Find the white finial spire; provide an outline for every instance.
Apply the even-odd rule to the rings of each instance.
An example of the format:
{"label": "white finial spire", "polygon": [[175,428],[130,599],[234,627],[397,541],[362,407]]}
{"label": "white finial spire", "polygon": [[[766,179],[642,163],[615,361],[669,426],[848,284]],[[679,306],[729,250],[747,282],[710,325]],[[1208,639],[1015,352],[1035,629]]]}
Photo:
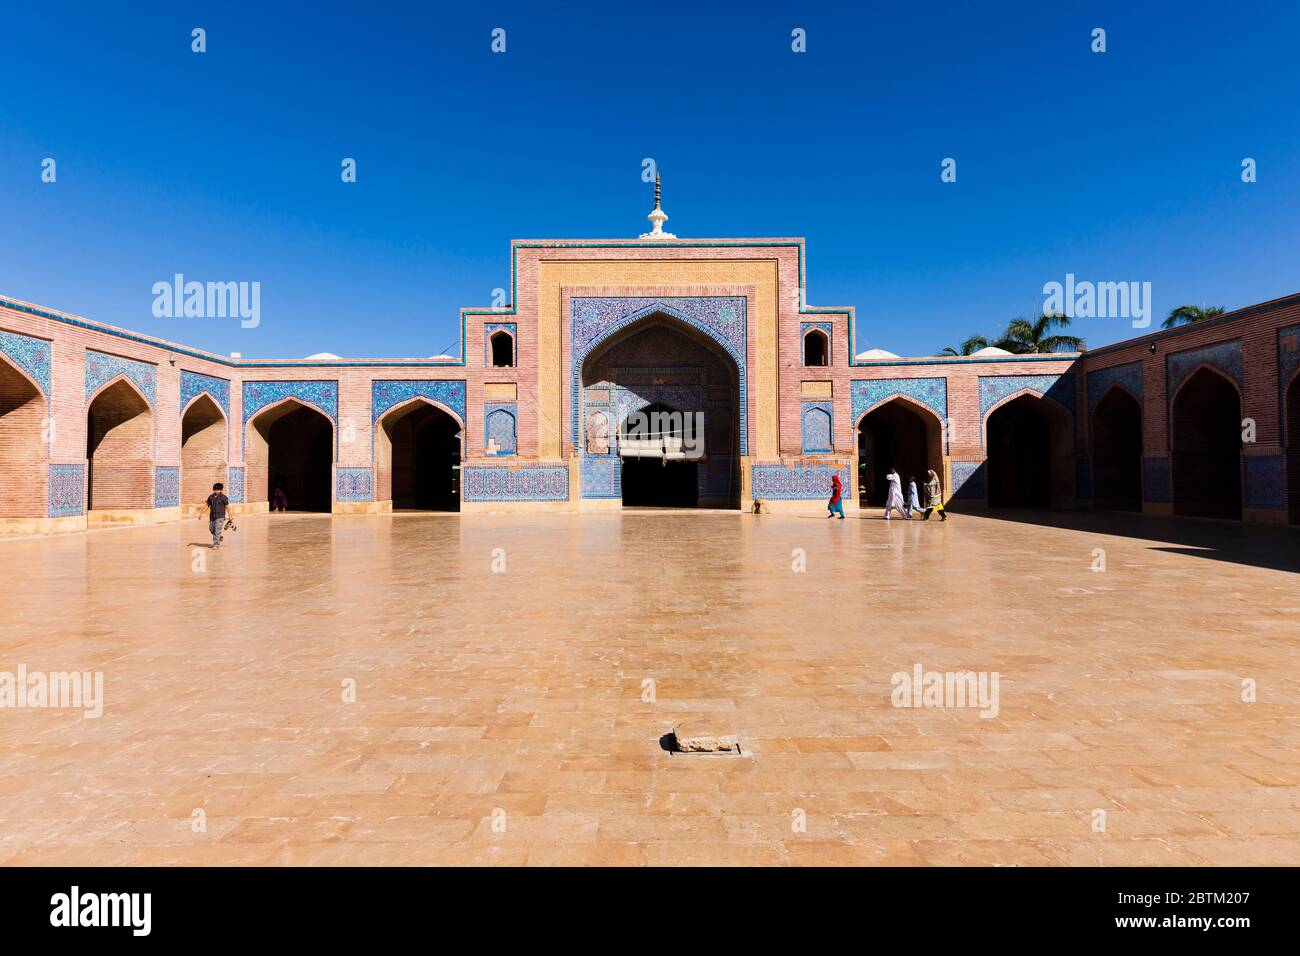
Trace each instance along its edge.
{"label": "white finial spire", "polygon": [[674,234],[663,232],[663,224],[670,218],[663,211],[661,207],[661,187],[659,175],[656,171],[655,186],[655,201],[654,208],[647,218],[652,224],[652,232],[641,234],[639,238],[644,239],[673,239],[677,238]]}

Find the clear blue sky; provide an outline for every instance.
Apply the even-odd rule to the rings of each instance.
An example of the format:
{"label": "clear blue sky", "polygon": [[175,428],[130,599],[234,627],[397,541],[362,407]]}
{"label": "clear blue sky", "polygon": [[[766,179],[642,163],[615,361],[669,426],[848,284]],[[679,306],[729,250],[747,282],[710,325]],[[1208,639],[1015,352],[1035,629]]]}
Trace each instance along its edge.
{"label": "clear blue sky", "polygon": [[[1031,311],[1047,280],[1150,281],[1158,314],[1184,301],[1236,307],[1300,291],[1300,6],[1294,3],[945,3],[904,4],[632,3],[613,13],[594,5],[325,3],[10,4],[0,76],[0,293],[223,353],[240,350],[245,357],[428,356],[456,342],[458,306],[489,305],[493,288],[507,285],[509,239],[632,237],[645,229],[651,189],[640,180],[642,158],[655,157],[663,174],[670,229],[683,237],[807,237],[810,304],[858,307],[858,346],[922,355]],[[191,279],[262,283],[262,325],[244,330],[233,320],[153,318],[151,286],[179,271]],[[1124,319],[1086,319],[1074,326],[1094,347],[1135,334]],[[1244,156],[1258,160],[1259,182],[1242,184],[1239,166]],[[358,183],[340,182],[341,158],[357,158]],[[1108,53],[1090,53],[1090,30],[1107,29]],[[958,159],[958,182],[940,183],[942,158]],[[190,30],[205,27],[209,52],[190,52]],[[790,52],[792,28],[807,29],[808,53]],[[507,29],[507,53],[490,53],[492,28]],[[58,182],[41,183],[41,160],[56,158]]]}

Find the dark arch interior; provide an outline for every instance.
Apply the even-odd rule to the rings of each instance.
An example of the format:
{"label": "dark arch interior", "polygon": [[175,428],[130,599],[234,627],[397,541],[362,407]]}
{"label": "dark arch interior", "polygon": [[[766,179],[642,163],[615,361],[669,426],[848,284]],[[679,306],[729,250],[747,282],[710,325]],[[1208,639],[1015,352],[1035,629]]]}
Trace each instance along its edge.
{"label": "dark arch interior", "polygon": [[1287,444],[1286,452],[1287,468],[1287,497],[1291,523],[1300,525],[1300,375],[1292,380],[1287,392],[1285,425]]}
{"label": "dark arch interior", "polygon": [[1096,508],[1140,511],[1142,498],[1142,434],[1141,409],[1136,399],[1121,388],[1112,388],[1099,401],[1094,412],[1092,433],[1093,501]]}
{"label": "dark arch interior", "polygon": [[491,334],[490,340],[492,367],[514,367],[514,342],[512,336],[503,330]]}
{"label": "dark arch interior", "polygon": [[43,426],[46,413],[46,405],[39,390],[4,359],[0,357],[0,517],[22,517],[44,513],[44,497],[33,497],[33,489],[43,489],[42,479],[47,467]]}
{"label": "dark arch interior", "polygon": [[333,436],[331,422],[327,417],[311,408],[300,406],[278,418],[263,431],[268,447],[268,496],[274,507],[276,486],[283,489],[290,511],[330,512],[332,502],[332,488]]}
{"label": "dark arch interior", "polygon": [[703,412],[703,424],[693,418],[691,440],[704,439],[703,457],[696,461],[627,455],[614,434],[609,450],[624,506],[735,508],[739,505],[739,376],[735,360],[714,340],[674,318],[657,313],[640,320],[597,348],[583,362],[581,374],[584,415],[605,410],[612,427],[629,403],[645,413],[680,411],[683,416]]}
{"label": "dark arch interior", "polygon": [[990,507],[1049,507],[1053,502],[1054,492],[1067,480],[1061,471],[1069,462],[1061,462],[1054,470],[1054,446],[1062,441],[1065,424],[1049,410],[1046,400],[1026,393],[999,407],[988,417],[987,432],[988,499]]}
{"label": "dark arch interior", "polygon": [[1180,515],[1234,519],[1241,518],[1241,463],[1240,458],[1242,422],[1239,397],[1236,389],[1226,378],[1203,367],[1189,379],[1175,397],[1172,414],[1172,486],[1174,513]]}
{"label": "dark arch interior", "polygon": [[404,413],[385,419],[383,426],[391,444],[391,491],[394,509],[411,509],[445,511],[459,511],[460,425],[447,411],[419,402]]}
{"label": "dark arch interior", "polygon": [[[623,503],[628,506],[669,507],[692,508],[698,506],[699,464],[693,461],[667,461],[655,458],[622,458],[622,481]],[[648,417],[661,413],[672,413],[678,411],[665,403],[655,402],[641,410]],[[642,435],[642,428],[629,433],[625,423],[620,437],[631,434],[635,437]],[[682,429],[675,427],[665,430],[680,437]]]}
{"label": "dark arch interior", "polygon": [[88,466],[87,505],[90,510],[134,509],[152,508],[153,463],[152,458],[153,425],[151,409],[138,392],[123,380],[119,380],[98,394],[88,409],[86,441]]}
{"label": "dark arch interior", "polygon": [[943,474],[942,452],[939,421],[911,408],[904,401],[895,399],[868,413],[860,422],[858,432],[859,497],[865,504],[883,506],[889,489],[885,477],[891,467],[898,469],[905,498],[909,480],[915,479],[919,496],[923,502],[927,468]]}
{"label": "dark arch interior", "polygon": [[226,483],[226,421],[216,403],[207,394],[202,394],[191,404],[182,417],[181,478],[181,501],[195,503],[206,500],[215,482]]}
{"label": "dark arch interior", "polygon": [[825,366],[829,365],[828,356],[829,349],[827,337],[819,330],[813,329],[804,335],[804,366]]}

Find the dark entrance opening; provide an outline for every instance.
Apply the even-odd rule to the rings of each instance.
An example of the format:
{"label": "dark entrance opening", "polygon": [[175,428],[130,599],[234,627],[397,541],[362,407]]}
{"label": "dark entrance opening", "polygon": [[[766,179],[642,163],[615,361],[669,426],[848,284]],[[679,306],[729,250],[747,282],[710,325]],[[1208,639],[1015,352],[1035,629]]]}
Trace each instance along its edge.
{"label": "dark entrance opening", "polygon": [[387,415],[382,424],[383,438],[387,448],[380,448],[380,468],[384,467],[386,455],[394,510],[410,510],[459,511],[459,474],[461,446],[460,424],[444,410],[420,401]]}
{"label": "dark entrance opening", "polygon": [[1291,524],[1300,524],[1300,376],[1296,376],[1290,384],[1287,393],[1285,413],[1287,477],[1287,498]]}
{"label": "dark entrance opening", "polygon": [[1132,395],[1117,386],[1109,390],[1098,403],[1094,412],[1092,430],[1093,502],[1095,508],[1140,511],[1142,506],[1142,429],[1140,405]]}
{"label": "dark entrance opening", "polygon": [[1068,416],[1049,400],[1025,393],[1004,404],[990,414],[987,424],[987,442],[988,498],[990,507],[1047,507],[1068,496],[1073,483],[1070,475],[1071,455]]}
{"label": "dark entrance opening", "polygon": [[276,486],[282,488],[287,499],[288,509],[294,511],[330,512],[332,503],[332,488],[333,434],[331,422],[327,417],[311,408],[299,406],[282,415],[265,427],[264,435],[268,449],[268,496],[274,504]]}
{"label": "dark entrance opening", "polygon": [[909,480],[916,479],[919,497],[923,499],[927,468],[943,474],[941,427],[937,417],[900,398],[895,398],[865,415],[858,427],[858,455],[860,499],[864,504],[883,506],[889,489],[885,477],[891,467],[897,468],[905,497]]}
{"label": "dark entrance opening", "polygon": [[682,414],[665,404],[656,402],[645,407],[630,426],[626,420],[619,438],[622,455],[622,498],[625,506],[694,508],[698,505],[700,466],[697,460],[673,460],[657,456],[640,457],[632,453],[633,447],[682,447],[685,439],[686,420]]}
{"label": "dark entrance opening", "polygon": [[1233,384],[1222,375],[1203,367],[1191,376],[1174,398],[1172,414],[1172,488],[1174,513],[1178,515],[1232,519],[1241,518],[1241,436],[1242,424],[1239,394]]}

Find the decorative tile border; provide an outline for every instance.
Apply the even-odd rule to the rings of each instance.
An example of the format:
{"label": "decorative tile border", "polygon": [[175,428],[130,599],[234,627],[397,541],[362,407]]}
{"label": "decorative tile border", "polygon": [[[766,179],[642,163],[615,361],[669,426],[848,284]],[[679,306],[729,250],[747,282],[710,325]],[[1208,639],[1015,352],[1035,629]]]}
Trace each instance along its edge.
{"label": "decorative tile border", "polygon": [[48,482],[48,517],[53,518],[79,516],[85,513],[85,464],[50,464]]}
{"label": "decorative tile border", "polygon": [[1039,396],[1051,399],[1071,413],[1075,414],[1075,385],[1073,373],[1058,374],[979,376],[979,384],[981,423],[985,419],[992,408],[1005,398],[1021,391],[1029,391]]}
{"label": "decorative tile border", "polygon": [[1233,340],[1166,355],[1166,390],[1170,403],[1183,382],[1201,366],[1205,365],[1223,374],[1239,386],[1243,386],[1242,349],[1241,340]]}
{"label": "decorative tile border", "polygon": [[821,366],[806,366],[804,362],[804,344],[807,333],[814,328],[826,333],[826,367],[832,366],[834,361],[832,349],[833,339],[833,325],[828,322],[800,322],[800,366],[816,368]]}
{"label": "decorative tile border", "polygon": [[1279,454],[1270,456],[1252,456],[1244,458],[1244,475],[1245,479],[1244,500],[1246,507],[1264,509],[1282,509],[1286,507],[1286,477],[1283,459]]}
{"label": "decorative tile border", "polygon": [[454,414],[463,428],[466,416],[466,381],[462,380],[373,380],[372,385],[372,426],[391,409],[415,398],[423,398],[443,406]]}
{"label": "decorative tile border", "polygon": [[1135,398],[1141,407],[1144,397],[1144,384],[1143,361],[1133,362],[1087,372],[1085,383],[1087,394],[1089,417],[1094,413],[1098,404],[1112,385],[1121,386]]}
{"label": "decorative tile border", "polygon": [[[512,456],[516,454],[517,442],[517,403],[494,403],[484,405],[484,453],[497,456]],[[495,442],[495,451],[491,450],[491,444]]]}
{"label": "decorative tile border", "polygon": [[496,323],[484,323],[484,367],[489,368],[493,367],[491,356],[491,339],[494,332],[504,331],[510,334],[512,343],[512,353],[513,363],[511,367],[517,366],[519,361],[518,350],[518,332],[516,323],[508,323],[500,322]]}
{"label": "decorative tile border", "polygon": [[603,456],[595,456],[587,455],[582,458],[580,464],[581,488],[581,497],[585,499],[621,499],[621,459],[615,455]]}
{"label": "decorative tile border", "polygon": [[568,501],[568,467],[561,465],[535,465],[516,469],[506,466],[468,466],[461,471],[465,502],[560,501]]}
{"label": "decorative tile border", "polygon": [[743,296],[645,298],[641,297],[574,297],[570,304],[570,422],[574,451],[581,451],[584,436],[579,428],[581,404],[581,369],[586,357],[612,335],[644,318],[660,313],[679,320],[707,336],[720,345],[737,365],[739,386],[740,454],[748,454],[747,302]]}
{"label": "decorative tile border", "polygon": [[180,468],[176,466],[156,466],[155,471],[155,483],[154,508],[161,508],[176,507],[180,505]]}
{"label": "decorative tile border", "polygon": [[855,380],[850,382],[852,414],[852,422],[857,423],[862,416],[875,407],[895,397],[906,397],[932,410],[942,422],[947,422],[948,412],[947,381],[946,377],[920,377],[862,380]]}
{"label": "decorative tile border", "polygon": [[89,402],[92,395],[108,382],[120,376],[127,378],[140,390],[151,408],[156,406],[156,393],[157,367],[151,364],[87,349],[85,355],[85,401]]}
{"label": "decorative tile border", "polygon": [[263,409],[285,399],[292,398],[316,407],[337,424],[338,394],[338,382],[334,380],[278,380],[274,381],[244,381],[243,386],[243,424],[245,425]]}
{"label": "decorative tile border", "polygon": [[342,502],[368,502],[373,500],[373,470],[368,467],[338,467],[336,471],[336,500]]}
{"label": "decorative tile border", "polygon": [[186,370],[181,370],[180,377],[179,413],[183,415],[186,408],[194,398],[203,393],[208,394],[221,409],[228,419],[230,414],[230,381]]}
{"label": "decorative tile border", "polygon": [[848,466],[837,467],[832,465],[801,466],[788,466],[780,464],[754,464],[751,470],[751,496],[756,499],[769,500],[829,500],[832,492],[831,477],[838,473],[845,493],[850,487],[850,474]]}
{"label": "decorative tile border", "polygon": [[50,397],[52,366],[52,343],[46,340],[7,331],[0,331],[0,352],[32,378],[46,399]]}
{"label": "decorative tile border", "polygon": [[244,503],[245,489],[245,468],[241,466],[228,466],[226,487],[225,491],[229,500],[233,504]]}
{"label": "decorative tile border", "polygon": [[985,461],[955,461],[951,462],[952,486],[949,497],[962,500],[970,500],[985,501],[987,496],[986,485],[987,470]]}
{"label": "decorative tile border", "polygon": [[803,402],[801,410],[802,436],[802,449],[804,453],[827,453],[833,451],[833,404],[827,400],[817,402]]}
{"label": "decorative tile border", "polygon": [[1166,503],[1171,501],[1170,465],[1168,457],[1143,458],[1143,501]]}

